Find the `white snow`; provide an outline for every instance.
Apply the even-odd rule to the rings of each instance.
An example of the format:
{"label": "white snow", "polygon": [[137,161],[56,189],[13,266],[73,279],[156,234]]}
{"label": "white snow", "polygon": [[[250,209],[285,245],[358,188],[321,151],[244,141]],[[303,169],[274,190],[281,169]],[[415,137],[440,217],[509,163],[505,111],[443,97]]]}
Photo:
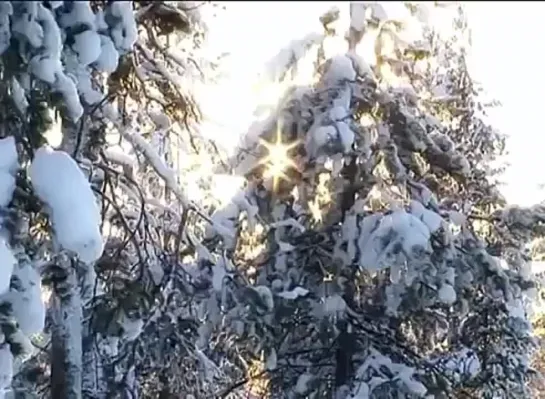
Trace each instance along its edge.
{"label": "white snow", "polygon": [[337,136],[337,133],[335,127],[331,125],[327,125],[325,126],[320,126],[313,129],[307,136],[305,146],[306,151],[312,156],[317,156],[321,148]]}
{"label": "white snow", "polygon": [[461,226],[465,224],[466,220],[466,218],[463,213],[456,211],[449,211],[448,214],[449,214],[449,218],[452,223],[457,226]]}
{"label": "white snow", "polygon": [[261,285],[253,287],[253,288],[258,294],[266,307],[268,311],[272,311],[274,308],[274,299],[271,290],[266,286]]}
{"label": "white snow", "polygon": [[271,81],[276,81],[295,63],[304,56],[304,55],[311,47],[320,43],[323,39],[323,34],[311,33],[298,40],[292,40],[290,44],[282,49],[277,55],[267,62],[265,66],[265,76]]}
{"label": "white snow", "polygon": [[452,285],[446,283],[442,285],[438,291],[438,296],[440,301],[444,303],[449,305],[454,303],[455,302],[457,297],[454,289]]}
{"label": "white snow", "polygon": [[62,73],[57,75],[55,87],[63,96],[66,106],[68,110],[68,113],[73,120],[77,120],[83,113],[83,108],[80,102],[79,97],[76,86],[73,80],[69,78],[66,74]]}
{"label": "white snow", "polygon": [[350,51],[345,55],[350,58],[352,62],[352,65],[358,76],[365,76],[369,77],[373,80],[376,79],[373,71],[370,65],[363,58],[353,51]]}
{"label": "white snow", "polygon": [[357,384],[352,391],[352,397],[367,399],[369,393],[379,386],[389,381],[398,381],[402,383],[405,389],[410,393],[418,397],[422,397],[427,393],[427,389],[421,382],[414,378],[416,373],[415,369],[399,363],[395,363],[389,358],[383,355],[375,349],[370,348],[369,354],[366,359],[357,371],[357,375],[361,381],[366,376],[365,381],[368,388],[361,390]]}
{"label": "white snow", "polygon": [[60,27],[72,27],[80,25],[84,25],[90,27],[94,27],[95,21],[95,16],[88,1],[82,1],[80,2],[74,2],[70,5],[72,6],[70,12],[63,14],[60,19]]}
{"label": "white snow", "polygon": [[55,75],[62,67],[61,60],[46,56],[34,56],[30,61],[29,66],[31,73],[39,79],[47,83],[52,84],[55,82]]}
{"label": "white snow", "polygon": [[307,295],[309,292],[308,290],[302,287],[296,286],[293,290],[281,292],[277,294],[279,296],[285,299],[290,299],[292,300],[297,298],[303,296]]}
{"label": "white snow", "polygon": [[123,338],[128,341],[132,341],[136,339],[141,333],[143,329],[144,325],[144,321],[141,319],[132,319],[123,314],[121,318],[121,324],[123,328]]}
{"label": "white snow", "polygon": [[116,49],[114,44],[110,37],[104,35],[100,35],[100,39],[101,49],[100,55],[96,61],[95,60],[94,66],[100,71],[108,73],[112,73],[117,69],[119,60],[119,54]]}
{"label": "white snow", "polygon": [[355,138],[353,131],[349,127],[345,122],[340,121],[336,123],[338,131],[339,136],[345,153],[347,153],[351,151]]}
{"label": "white snow", "polygon": [[53,0],[54,1],[49,1],[49,3],[50,7],[54,10],[58,8],[63,5],[63,1]]}
{"label": "white snow", "polygon": [[277,240],[277,244],[279,245],[279,251],[282,252],[290,252],[296,249],[295,248],[293,245],[282,241]]}
{"label": "white snow", "polygon": [[224,278],[228,275],[223,264],[219,263],[212,267],[212,285],[214,290],[218,292],[221,292],[223,285]]}
{"label": "white snow", "polygon": [[92,82],[91,74],[88,68],[80,66],[75,70],[71,71],[73,76],[75,76],[77,83],[77,92],[79,92],[84,101],[88,104],[95,104],[101,101],[103,97],[102,93],[94,88]]}
{"label": "white snow", "polygon": [[364,30],[366,19],[366,8],[367,10],[366,4],[357,2],[350,2],[350,14],[351,18],[350,22],[350,26],[357,31],[360,32]]}
{"label": "white snow", "polygon": [[20,329],[27,336],[43,331],[45,320],[45,308],[42,299],[41,282],[41,278],[38,272],[27,262],[23,262],[16,266],[13,274],[19,279],[15,289],[10,290],[3,298],[12,304],[12,309],[13,315],[17,321]]}
{"label": "white snow", "polygon": [[29,170],[30,179],[37,195],[47,206],[57,240],[61,247],[77,254],[80,260],[87,263],[93,262],[101,256],[103,248],[103,242],[100,232],[100,213],[94,196],[88,181],[75,161],[66,152],[53,150],[49,147],[45,146],[37,150]]}
{"label": "white snow", "polygon": [[110,34],[117,50],[123,53],[130,50],[136,41],[138,35],[136,23],[133,13],[132,5],[132,1],[118,1],[111,3],[110,13],[120,21],[116,26],[111,26]]}
{"label": "white snow", "polygon": [[60,30],[53,14],[41,4],[39,4],[38,9],[37,19],[40,23],[43,29],[44,36],[42,45],[44,50],[43,54],[53,58],[60,58],[63,46],[63,42]]}
{"label": "white snow", "polygon": [[0,207],[6,207],[10,203],[16,186],[16,182],[14,177],[10,174],[5,172],[0,169]]}
{"label": "white snow", "polygon": [[136,166],[137,162],[136,158],[126,153],[121,146],[115,145],[105,149],[105,157],[110,161],[117,164],[125,166],[131,168]]}
{"label": "white snow", "polygon": [[272,348],[270,353],[267,357],[266,361],[265,366],[266,369],[271,371],[276,369],[277,367],[277,353],[275,349],[273,348]]}
{"label": "white snow", "polygon": [[452,373],[456,380],[466,379],[470,379],[476,376],[481,370],[481,364],[477,355],[473,350],[464,347],[458,351],[444,355],[436,359],[432,359],[431,362],[439,365],[450,373]]}
{"label": "white snow", "polygon": [[435,212],[425,208],[420,202],[416,201],[411,201],[410,206],[412,214],[417,217],[427,226],[431,233],[435,232],[443,225],[443,220],[441,216]]}
{"label": "white snow", "polygon": [[[412,253],[414,247],[420,247],[425,249],[429,247],[430,229],[418,218],[402,210],[399,210],[382,218],[379,225],[370,229],[366,235],[362,227],[362,233],[358,241],[361,253],[359,264],[362,267],[370,271],[377,271],[389,265],[388,259],[392,256],[392,252],[399,244],[404,252],[409,255]],[[365,224],[365,219],[361,222]]]}
{"label": "white snow", "polygon": [[0,348],[0,398],[4,397],[6,389],[10,387],[12,381],[13,375],[13,356],[10,350],[10,346],[4,343]]}
{"label": "white snow", "polygon": [[310,382],[312,381],[313,377],[312,375],[308,373],[304,373],[299,376],[297,380],[296,384],[294,388],[294,391],[299,394],[304,394],[308,391]]}
{"label": "white snow", "polygon": [[333,315],[339,313],[345,312],[347,305],[343,298],[339,295],[332,295],[324,298],[323,300],[322,311],[324,315]]}
{"label": "white snow", "polygon": [[224,207],[217,210],[211,217],[212,225],[206,227],[206,236],[211,237],[215,234],[221,235],[225,245],[230,247],[234,244],[234,240],[236,227],[241,211],[237,205],[233,203],[229,203]]}
{"label": "white snow", "polygon": [[15,140],[13,136],[8,137],[0,140],[0,208],[8,205],[12,198],[16,183],[14,176],[19,166],[17,150]]}
{"label": "white snow", "polygon": [[358,382],[353,390],[351,394],[351,398],[356,399],[369,399],[370,390],[368,384],[364,382]]}
{"label": "white snow", "polygon": [[13,13],[13,8],[11,2],[0,2],[0,54],[4,52],[9,47],[10,43],[11,36],[10,21],[10,17]]}
{"label": "white snow", "polygon": [[79,60],[81,64],[86,66],[91,64],[98,60],[101,54],[102,50],[101,43],[101,39],[97,33],[91,30],[87,30],[74,36],[74,40],[73,49],[78,55]]}
{"label": "white snow", "polygon": [[526,314],[523,303],[520,299],[511,299],[506,305],[510,316],[515,318],[519,318],[523,320],[527,319],[526,318]]}
{"label": "white snow", "polygon": [[10,286],[10,282],[13,270],[17,262],[12,252],[4,238],[0,237],[0,295],[8,291]]}
{"label": "white snow", "polygon": [[331,63],[324,77],[324,81],[329,85],[334,85],[344,80],[353,81],[356,79],[356,72],[354,69],[353,64],[351,59],[345,55],[338,55],[331,59]]}
{"label": "white snow", "polygon": [[36,20],[37,8],[38,4],[34,2],[28,2],[25,6],[26,12],[20,14],[20,17],[12,19],[12,29],[13,33],[23,36],[28,41],[30,45],[36,48],[40,47],[43,41],[44,35],[43,29]]}
{"label": "white snow", "polygon": [[12,77],[11,82],[11,94],[14,102],[17,108],[21,113],[25,113],[29,105],[26,96],[25,92],[18,80],[14,77]]}

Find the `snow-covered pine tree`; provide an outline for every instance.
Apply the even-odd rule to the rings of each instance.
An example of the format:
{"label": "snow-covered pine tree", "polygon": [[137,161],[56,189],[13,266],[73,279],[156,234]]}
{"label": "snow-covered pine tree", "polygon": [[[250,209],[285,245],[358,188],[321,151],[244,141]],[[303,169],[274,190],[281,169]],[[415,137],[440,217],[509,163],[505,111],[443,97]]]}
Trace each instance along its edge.
{"label": "snow-covered pine tree", "polygon": [[453,12],[452,20],[458,24],[457,35],[466,34],[460,6],[391,3],[351,3],[349,25],[342,26],[344,11],[332,10],[321,18],[325,33],[309,35],[281,54],[282,63],[274,75],[285,79],[305,70],[304,62],[315,62],[315,78],[306,85],[291,86],[269,118],[255,123],[249,134],[250,149],[242,152],[238,171],[247,175],[248,185],[230,205],[217,211],[211,219],[224,227],[221,252],[216,244],[198,253],[202,279],[209,280],[211,296],[202,313],[206,321],[199,329],[198,349],[209,357],[223,355],[218,361],[234,376],[245,373],[237,382],[214,395],[222,397],[250,392],[252,383],[263,385],[258,397],[335,397],[339,398],[432,397],[530,397],[526,384],[533,341],[525,310],[526,291],[533,286],[526,271],[527,260],[522,250],[524,238],[502,234],[515,208],[508,208],[490,180],[492,160],[503,151],[503,138],[481,120],[475,90],[470,79],[459,37],[449,41],[428,31],[437,12]]}

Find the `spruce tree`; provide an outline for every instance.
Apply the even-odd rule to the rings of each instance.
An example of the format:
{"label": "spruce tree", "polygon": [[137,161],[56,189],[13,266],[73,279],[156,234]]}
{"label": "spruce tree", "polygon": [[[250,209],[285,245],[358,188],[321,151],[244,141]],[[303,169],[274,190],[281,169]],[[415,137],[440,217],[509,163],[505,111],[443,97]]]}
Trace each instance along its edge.
{"label": "spruce tree", "polygon": [[[212,217],[228,231],[221,235],[225,253],[216,255],[203,251],[199,255],[200,266],[211,271],[211,297],[206,309],[207,318],[198,342],[210,354],[222,351],[247,374],[217,395],[224,396],[245,390],[262,397],[347,397],[367,398],[404,397],[530,397],[526,384],[530,374],[529,359],[534,343],[524,305],[533,284],[527,272],[528,259],[523,250],[525,238],[505,231],[517,214],[516,208],[507,207],[494,181],[501,170],[493,168],[493,161],[505,150],[503,137],[483,121],[477,90],[466,67],[467,29],[462,7],[450,6],[456,30],[450,38],[432,31],[425,5],[409,4],[392,18],[386,5],[351,3],[350,26],[342,26],[344,10],[333,10],[320,18],[325,31],[296,41],[282,53],[283,65],[276,64],[276,76],[285,82],[311,59],[316,73],[307,85],[291,86],[268,119],[254,124],[238,162],[238,171],[247,177],[247,189]],[[235,336],[218,348],[217,338],[227,333]],[[233,262],[225,262],[224,255],[233,253]],[[262,252],[256,254],[255,243],[262,243]],[[234,241],[227,232],[237,232]]]}

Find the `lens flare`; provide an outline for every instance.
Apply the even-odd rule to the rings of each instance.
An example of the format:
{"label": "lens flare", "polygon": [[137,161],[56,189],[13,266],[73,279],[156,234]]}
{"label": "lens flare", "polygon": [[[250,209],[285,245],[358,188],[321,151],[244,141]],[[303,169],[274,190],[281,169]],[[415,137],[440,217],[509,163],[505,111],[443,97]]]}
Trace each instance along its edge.
{"label": "lens flare", "polygon": [[271,143],[264,140],[260,139],[260,143],[267,149],[267,155],[259,161],[260,166],[265,164],[266,168],[264,175],[265,178],[272,178],[273,182],[273,192],[276,192],[280,178],[289,181],[289,176],[287,176],[285,172],[290,168],[298,169],[297,164],[289,157],[289,151],[296,147],[300,143],[297,141],[287,144],[282,143],[282,137],[281,128],[277,127],[275,142]]}

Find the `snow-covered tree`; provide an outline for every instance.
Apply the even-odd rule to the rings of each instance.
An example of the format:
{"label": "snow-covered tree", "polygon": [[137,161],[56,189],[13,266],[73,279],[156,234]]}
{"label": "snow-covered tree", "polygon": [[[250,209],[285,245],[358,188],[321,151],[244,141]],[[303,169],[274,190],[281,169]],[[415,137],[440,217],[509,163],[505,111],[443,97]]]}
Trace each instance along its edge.
{"label": "snow-covered tree", "polygon": [[[12,386],[14,394],[70,398],[118,396],[145,384],[146,376],[134,342],[142,328],[153,323],[152,316],[161,316],[181,244],[180,231],[191,209],[201,212],[186,197],[173,169],[179,167],[178,157],[187,153],[180,143],[190,143],[199,148],[208,144],[192,138],[192,123],[200,116],[188,84],[201,80],[205,70],[208,74],[216,65],[196,55],[206,29],[198,13],[208,6],[186,2],[13,1],[1,3],[0,90],[2,101],[0,142],[1,256],[4,274],[1,304],[1,393]],[[137,369],[142,380],[129,381]],[[153,353],[152,339],[145,346]]]}
{"label": "snow-covered tree", "polygon": [[[54,275],[50,305],[51,334],[53,345],[51,354],[52,392],[54,397],[81,398],[82,365],[81,360],[81,298],[76,280],[76,269],[87,272],[101,255],[103,246],[100,231],[100,212],[88,180],[73,158],[64,151],[55,151],[47,146],[46,132],[51,126],[50,110],[58,108],[72,131],[76,122],[82,119],[85,109],[100,101],[103,96],[94,85],[94,76],[114,71],[121,55],[131,50],[137,35],[131,2],[114,2],[94,13],[89,2],[66,3],[61,2],[2,2],[0,13],[2,22],[1,59],[2,82],[0,89],[2,96],[3,176],[2,185],[5,215],[3,239],[6,289],[2,292],[3,314],[3,365],[20,369],[20,363],[34,351],[29,339],[32,334],[41,332],[44,325],[45,315],[41,289],[41,272]],[[10,386],[13,370],[2,370],[3,379],[2,392]],[[69,144],[74,140],[67,134],[65,150],[71,151]]]}
{"label": "snow-covered tree", "polygon": [[[201,14],[214,6],[185,2],[12,2],[0,3],[2,33],[0,139],[0,256],[5,272],[0,294],[0,389],[25,397],[93,398],[130,397],[249,397],[349,397],[528,397],[526,382],[533,342],[525,310],[526,291],[530,288],[525,248],[541,212],[506,206],[496,187],[497,158],[503,152],[503,138],[483,122],[476,89],[465,64],[467,29],[461,8],[407,3],[357,3],[326,13],[320,20],[323,30],[296,41],[269,65],[270,76],[286,89],[268,117],[253,124],[232,166],[246,183],[226,205],[210,194],[219,161],[218,149],[197,130],[200,113],[191,88],[214,75],[216,66],[200,48],[207,31]],[[457,25],[453,36],[433,28],[434,15],[451,12]]]}
{"label": "snow-covered tree", "polygon": [[[352,3],[349,10],[333,10],[320,18],[325,30],[296,41],[279,55],[272,76],[284,81],[287,93],[267,119],[254,123],[239,159],[238,171],[247,177],[247,186],[230,204],[214,213],[212,219],[226,230],[209,236],[221,239],[223,251],[215,244],[197,253],[201,277],[209,280],[211,296],[202,312],[206,321],[199,329],[198,349],[210,358],[223,354],[224,370],[246,374],[216,395],[233,395],[255,383],[275,397],[465,397],[530,397],[526,384],[530,374],[529,361],[534,342],[525,309],[528,291],[533,285],[526,271],[525,238],[505,232],[516,209],[507,207],[492,179],[500,172],[492,162],[503,152],[503,138],[483,122],[475,88],[465,65],[466,30],[462,9],[456,5],[432,7],[423,4],[383,3]],[[451,38],[432,29],[433,13],[450,12],[457,29]],[[289,78],[310,71],[305,84],[290,85]]]}

